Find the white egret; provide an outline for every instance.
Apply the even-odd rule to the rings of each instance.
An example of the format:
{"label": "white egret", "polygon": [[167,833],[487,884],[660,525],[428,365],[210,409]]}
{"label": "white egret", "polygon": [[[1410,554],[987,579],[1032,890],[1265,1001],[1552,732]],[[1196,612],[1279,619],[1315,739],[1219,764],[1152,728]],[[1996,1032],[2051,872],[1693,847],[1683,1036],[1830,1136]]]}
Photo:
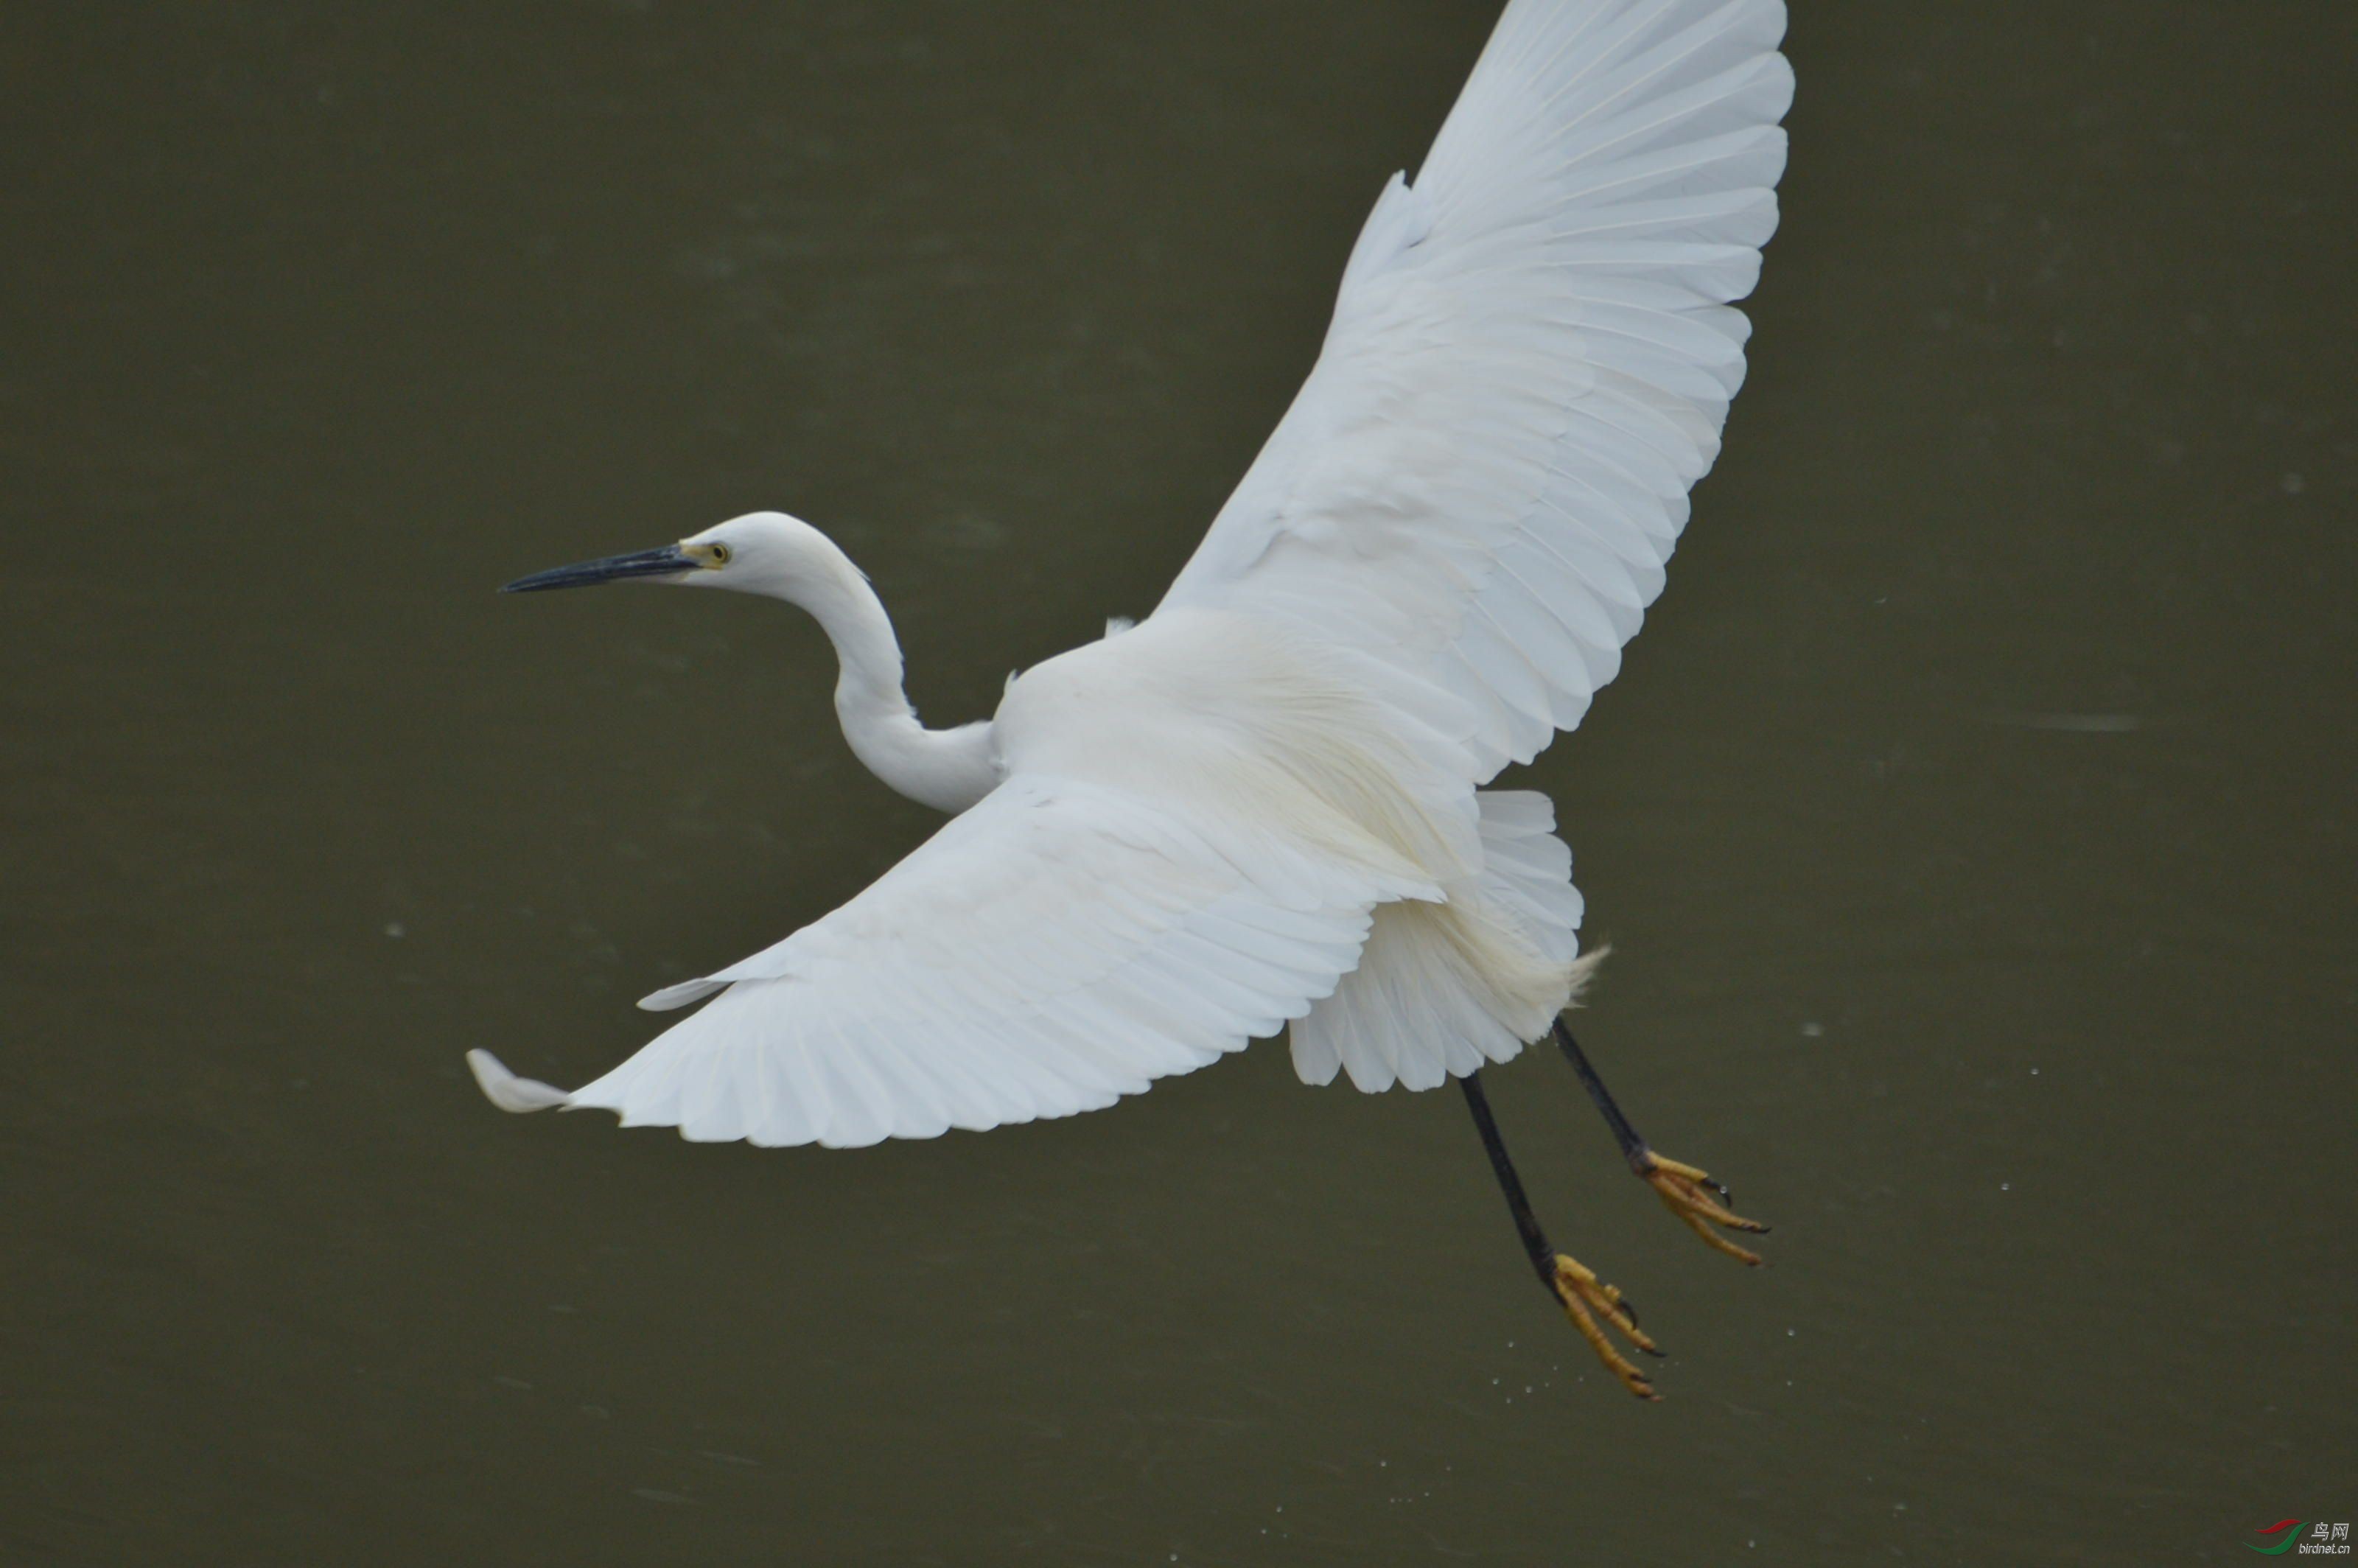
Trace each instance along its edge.
{"label": "white egret", "polygon": [[706,1004],[595,1082],[570,1093],[514,1076],[485,1051],[469,1053],[483,1091],[502,1108],[600,1108],[698,1140],[859,1145],[1092,1110],[1284,1029],[1303,1081],[1421,1089],[1459,1081],[1539,1277],[1627,1388],[1651,1398],[1650,1380],[1608,1341],[1598,1320],[1653,1351],[1617,1291],[1545,1240],[1515,1175],[1477,1074],[1552,1033],[1616,1131],[1631,1168],[1714,1246],[1758,1263],[1712,1226],[1754,1230],[1701,1171],[1658,1156],[1628,1125],[1563,1022],[1593,961],[1576,943],[1583,905],[1546,796],[1480,787],[1578,722],[1652,601],[1743,373],[1748,295],[1774,225],[1790,92],[1781,0],[1512,0],[1414,180],[1392,177],[1349,255],[1325,347],[1296,399],[1152,615],[1014,677],[991,719],[942,731],[923,727],[903,693],[902,652],[863,574],[815,527],[774,512],[735,518],[675,545],[523,578],[515,592],[629,579],[751,592],[796,604],[819,621],[840,659],[835,705],[852,751],[887,785],[954,818],[851,902],[749,959],[646,998],[650,1011]]}

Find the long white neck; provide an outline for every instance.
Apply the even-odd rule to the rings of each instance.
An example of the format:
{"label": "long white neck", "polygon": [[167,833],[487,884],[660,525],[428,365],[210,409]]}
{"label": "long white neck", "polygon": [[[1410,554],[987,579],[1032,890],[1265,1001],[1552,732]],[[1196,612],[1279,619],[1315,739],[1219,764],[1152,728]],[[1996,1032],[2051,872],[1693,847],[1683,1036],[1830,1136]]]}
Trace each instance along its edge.
{"label": "long white neck", "polygon": [[834,701],[845,735],[858,759],[892,789],[923,804],[954,815],[971,806],[998,784],[1001,776],[990,724],[982,721],[943,731],[927,729],[919,721],[904,693],[903,654],[884,607],[865,578],[841,550],[814,533],[813,539],[825,546],[817,569],[800,570],[778,594],[812,613],[832,643],[841,664]]}

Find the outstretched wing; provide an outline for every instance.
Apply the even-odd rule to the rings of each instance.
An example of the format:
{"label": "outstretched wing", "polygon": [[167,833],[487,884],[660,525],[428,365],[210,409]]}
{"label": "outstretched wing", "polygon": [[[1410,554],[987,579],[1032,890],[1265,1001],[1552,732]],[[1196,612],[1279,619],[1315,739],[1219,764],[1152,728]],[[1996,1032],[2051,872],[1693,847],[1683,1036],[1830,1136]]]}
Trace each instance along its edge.
{"label": "outstretched wing", "polygon": [[1295,854],[1282,866],[1253,864],[1218,845],[1219,825],[1190,823],[1184,807],[1087,782],[1018,774],[942,830],[848,903],[766,951],[713,977],[648,999],[659,1006],[719,994],[605,1076],[570,1094],[514,1076],[486,1052],[469,1054],[485,1092],[503,1108],[600,1108],[620,1112],[625,1125],[676,1125],[691,1140],[844,1146],[1058,1116],[1105,1106],[1163,1076],[1190,1071],[1303,1014],[1356,964],[1377,902],[1435,892],[1376,871]]}
{"label": "outstretched wing", "polygon": [[1687,490],[1714,460],[1729,400],[1742,381],[1748,322],[1727,303],[1749,294],[1774,224],[1792,73],[1777,49],[1786,22],[1781,0],[1513,0],[1412,185],[1396,176],[1376,205],[1350,258],[1320,360],[1263,450],[1165,598],[1165,605],[1212,604],[1285,617],[1435,680],[1475,708],[1484,778],[1577,723],[1662,586],[1664,565],[1688,514]]}

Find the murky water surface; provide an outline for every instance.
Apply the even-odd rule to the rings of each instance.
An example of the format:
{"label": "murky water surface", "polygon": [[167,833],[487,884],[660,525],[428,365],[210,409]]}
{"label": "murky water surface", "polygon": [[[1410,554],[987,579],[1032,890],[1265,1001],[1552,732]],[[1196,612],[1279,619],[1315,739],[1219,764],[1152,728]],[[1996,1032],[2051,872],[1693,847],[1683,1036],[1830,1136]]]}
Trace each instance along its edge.
{"label": "murky water surface", "polygon": [[894,607],[930,716],[984,713],[1006,673],[1151,605],[1306,368],[1347,243],[1383,177],[1417,156],[1477,49],[1489,8],[1435,0],[1165,5],[780,3],[754,6],[20,5],[5,23],[0,627],[0,1555],[12,1563],[2234,1563],[2259,1523],[2358,1518],[2358,1364],[2353,1325],[2353,12],[2341,4],[1802,5],[1787,217],[1757,303],[1756,369],[1660,608],[1585,726],[1530,773],[1559,800],[1609,964],[1585,1033],[1642,1127],[1779,1224],[1766,1273],[1705,1253],[1628,1178],[1562,1064],[1533,1055],[1491,1089],[1558,1238],[1628,1287],[1673,1355],[1653,1409],[1616,1391],[1531,1285],[1455,1099],[1305,1091],[1267,1046],[1099,1116],[854,1153],[694,1147],[592,1118],[502,1119],[462,1076],[466,1046],[576,1083],[645,1037],[633,997],[764,944],[854,891],[928,830],[847,757],[817,633],[776,607],[698,594],[496,599],[504,578],[781,504],[834,530]]}

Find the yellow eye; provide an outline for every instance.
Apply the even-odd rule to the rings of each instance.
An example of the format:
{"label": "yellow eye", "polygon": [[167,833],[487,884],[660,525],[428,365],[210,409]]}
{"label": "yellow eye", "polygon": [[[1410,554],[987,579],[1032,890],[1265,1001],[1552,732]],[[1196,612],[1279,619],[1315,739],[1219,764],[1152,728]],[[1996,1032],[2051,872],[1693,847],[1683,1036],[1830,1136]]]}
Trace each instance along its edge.
{"label": "yellow eye", "polygon": [[714,566],[726,566],[731,558],[732,552],[727,544],[716,542],[709,546],[711,561]]}

